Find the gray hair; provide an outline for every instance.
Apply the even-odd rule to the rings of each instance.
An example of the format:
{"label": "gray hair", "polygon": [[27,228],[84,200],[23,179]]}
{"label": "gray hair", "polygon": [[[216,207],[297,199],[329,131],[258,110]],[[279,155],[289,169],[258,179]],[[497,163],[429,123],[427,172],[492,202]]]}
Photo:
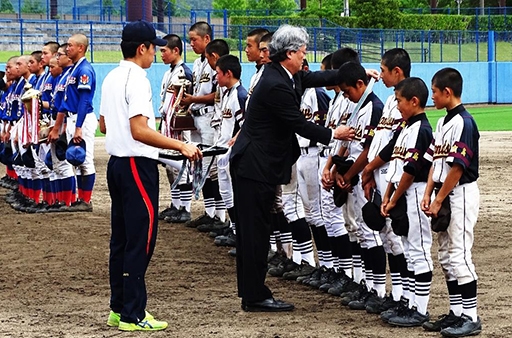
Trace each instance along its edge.
{"label": "gray hair", "polygon": [[300,27],[288,25],[281,25],[277,31],[273,33],[272,39],[268,45],[270,53],[270,60],[277,62],[283,61],[286,57],[286,51],[297,51],[303,46],[308,44],[309,40],[309,35],[304,27]]}

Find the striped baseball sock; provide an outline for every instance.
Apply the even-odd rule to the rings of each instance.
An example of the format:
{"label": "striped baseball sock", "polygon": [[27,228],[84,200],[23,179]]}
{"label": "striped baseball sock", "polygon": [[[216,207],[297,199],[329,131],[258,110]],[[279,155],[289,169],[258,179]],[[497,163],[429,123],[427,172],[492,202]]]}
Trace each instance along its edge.
{"label": "striped baseball sock", "polygon": [[478,317],[477,312],[477,281],[475,280],[473,281],[459,286],[461,291],[462,299],[462,313],[472,318],[473,321],[476,322]]}
{"label": "striped baseball sock", "polygon": [[432,272],[431,271],[419,275],[415,275],[415,297],[414,301],[417,307],[417,311],[422,314],[426,314],[427,312],[428,305],[430,294],[430,290],[432,279]]}
{"label": "striped baseball sock", "polygon": [[456,316],[461,316],[462,312],[463,312],[462,307],[462,296],[460,288],[457,281],[453,280],[454,281],[446,281],[449,295],[450,311],[451,309]]}

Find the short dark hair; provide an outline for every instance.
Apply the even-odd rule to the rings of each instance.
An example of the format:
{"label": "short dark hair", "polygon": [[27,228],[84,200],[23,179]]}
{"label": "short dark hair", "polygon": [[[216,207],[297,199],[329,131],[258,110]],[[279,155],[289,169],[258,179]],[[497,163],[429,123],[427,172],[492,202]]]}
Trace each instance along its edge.
{"label": "short dark hair", "polygon": [[228,54],[219,58],[216,63],[216,67],[218,67],[224,74],[228,71],[232,72],[234,78],[239,80],[241,76],[241,66],[238,57]]}
{"label": "short dark hair", "polygon": [[144,44],[148,49],[152,43],[148,41],[142,42],[126,41],[122,41],[120,45],[123,56],[124,59],[131,58],[135,57],[136,55],[137,48],[142,44]]}
{"label": "short dark hair", "polygon": [[33,51],[31,54],[32,58],[33,56],[34,58],[37,62],[40,62],[42,58],[42,51],[38,50],[39,51]]}
{"label": "short dark hair", "polygon": [[324,67],[324,69],[329,70],[327,69],[332,69],[332,65],[331,63],[332,57],[332,53],[331,53],[327,55],[322,59],[321,63]]}
{"label": "short dark hair", "polygon": [[259,43],[264,42],[269,43],[271,41],[273,34],[273,32],[268,32],[268,33],[264,35],[261,37]]}
{"label": "short dark hair", "polygon": [[255,37],[255,42],[258,43],[260,42],[262,37],[270,32],[265,28],[256,28],[252,30],[246,35],[249,37]]}
{"label": "short dark hair", "polygon": [[163,39],[167,41],[167,43],[166,47],[167,47],[170,49],[178,48],[179,50],[179,55],[182,55],[183,49],[183,44],[181,39],[178,35],[174,34],[168,34],[163,37]]}
{"label": "short dark hair", "polygon": [[210,25],[207,22],[203,21],[199,21],[194,24],[190,27],[189,32],[192,31],[196,32],[198,35],[204,38],[207,34],[208,35],[212,38],[212,29]]}
{"label": "short dark hair", "polygon": [[57,50],[58,52],[58,49],[62,48],[66,49],[68,47],[68,43],[67,42],[65,43],[61,43],[63,44],[59,45]]}
{"label": "short dark hair", "polygon": [[345,63],[339,68],[338,73],[338,84],[341,85],[345,84],[347,86],[352,87],[356,87],[357,81],[362,80],[365,85],[368,84],[368,78],[365,70],[361,64],[351,61]]}
{"label": "short dark hair", "polygon": [[390,71],[396,67],[400,68],[406,78],[410,77],[411,64],[411,60],[409,55],[405,49],[399,48],[394,48],[385,52],[381,59],[381,63],[384,64]]}
{"label": "short dark hair", "polygon": [[338,49],[338,50],[333,53],[332,52],[331,67],[333,69],[339,69],[343,64],[347,62],[351,62],[360,63],[359,56],[358,52],[351,48],[346,47],[344,48]]}
{"label": "short dark hair", "polygon": [[426,85],[422,79],[417,77],[410,77],[405,79],[398,83],[395,87],[395,92],[398,93],[406,99],[410,101],[413,97],[417,97],[419,99],[420,107],[425,108],[427,102],[428,96],[429,91]]}
{"label": "short dark hair", "polygon": [[229,54],[229,46],[225,40],[221,39],[215,39],[210,42],[206,45],[205,52],[211,55],[211,54],[215,53],[220,56],[226,55]]}
{"label": "short dark hair", "polygon": [[44,46],[48,46],[51,51],[53,54],[57,53],[59,47],[60,47],[58,42],[54,41],[49,41],[45,43],[44,42]]}
{"label": "short dark hair", "polygon": [[454,97],[460,98],[462,94],[463,82],[462,76],[461,76],[460,72],[453,68],[444,68],[435,73],[432,79],[432,85],[436,87],[441,90],[448,88],[452,89]]}

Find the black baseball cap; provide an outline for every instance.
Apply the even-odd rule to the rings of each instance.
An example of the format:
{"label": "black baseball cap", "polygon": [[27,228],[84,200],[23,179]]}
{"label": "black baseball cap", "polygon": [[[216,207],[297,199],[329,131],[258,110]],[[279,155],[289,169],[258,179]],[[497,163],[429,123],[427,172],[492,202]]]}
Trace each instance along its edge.
{"label": "black baseball cap", "polygon": [[122,40],[126,42],[141,42],[148,41],[157,46],[167,46],[167,41],[163,39],[157,38],[155,29],[152,24],[146,21],[142,20],[130,22],[123,28],[122,35]]}

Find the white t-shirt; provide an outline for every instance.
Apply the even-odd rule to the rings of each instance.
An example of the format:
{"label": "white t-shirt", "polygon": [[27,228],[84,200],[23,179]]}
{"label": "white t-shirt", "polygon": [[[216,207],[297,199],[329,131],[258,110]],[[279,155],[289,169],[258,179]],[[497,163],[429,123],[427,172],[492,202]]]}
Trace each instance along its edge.
{"label": "white t-shirt", "polygon": [[146,71],[131,61],[122,60],[118,66],[107,74],[103,82],[101,92],[100,115],[104,117],[107,131],[106,136],[105,147],[108,154],[119,157],[145,157],[154,159],[158,158],[159,149],[140,142],[133,139],[130,128],[130,118],[134,117],[138,115],[142,115],[148,118],[148,126],[155,131],[155,119],[152,102],[152,95],[150,83],[146,76]]}

